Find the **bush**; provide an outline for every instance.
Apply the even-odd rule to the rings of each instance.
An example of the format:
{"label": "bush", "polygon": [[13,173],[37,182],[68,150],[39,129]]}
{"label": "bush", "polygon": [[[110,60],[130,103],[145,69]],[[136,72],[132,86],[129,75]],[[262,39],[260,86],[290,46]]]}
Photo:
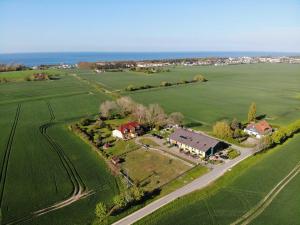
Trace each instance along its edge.
{"label": "bush", "polygon": [[293,123],[288,125],[289,126],[279,128],[278,130],[273,133],[271,137],[273,142],[276,144],[280,144],[284,142],[287,139],[293,136],[294,134],[299,132],[300,130],[300,120],[297,121]]}

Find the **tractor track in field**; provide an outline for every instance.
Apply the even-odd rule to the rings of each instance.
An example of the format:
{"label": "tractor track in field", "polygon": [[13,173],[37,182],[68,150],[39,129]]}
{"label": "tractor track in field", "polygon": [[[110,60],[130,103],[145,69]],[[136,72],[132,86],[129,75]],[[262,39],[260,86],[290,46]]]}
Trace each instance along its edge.
{"label": "tractor track in field", "polygon": [[37,217],[48,213],[62,208],[67,206],[79,200],[87,197],[95,193],[93,190],[88,191],[86,186],[79,174],[74,165],[70,159],[65,153],[61,145],[56,142],[52,137],[47,134],[47,129],[53,125],[54,125],[55,115],[52,108],[50,102],[46,101],[50,116],[50,121],[46,123],[41,125],[39,128],[40,133],[41,133],[50,145],[52,149],[58,156],[62,165],[68,176],[73,187],[73,190],[70,196],[64,200],[55,203],[49,206],[35,211],[23,217],[14,219],[3,224],[6,225],[11,225],[18,224],[29,221]]}
{"label": "tractor track in field", "polygon": [[290,173],[281,180],[256,206],[251,209],[241,217],[232,223],[230,224],[232,225],[236,225],[240,224],[242,225],[246,225],[250,223],[262,213],[272,202],[277,196],[285,187],[294,178],[300,173],[300,163],[298,163],[290,172]]}
{"label": "tractor track in field", "polygon": [[18,104],[14,120],[12,126],[9,136],[4,153],[4,157],[3,158],[1,167],[0,184],[0,208],[2,207],[3,197],[6,179],[9,161],[10,156],[14,139],[17,126],[19,119],[21,108],[21,104]]}

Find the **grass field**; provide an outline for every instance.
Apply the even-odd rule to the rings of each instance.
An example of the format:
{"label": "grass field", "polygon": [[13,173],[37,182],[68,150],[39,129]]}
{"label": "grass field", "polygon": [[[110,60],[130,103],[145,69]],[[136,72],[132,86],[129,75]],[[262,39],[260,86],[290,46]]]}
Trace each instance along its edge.
{"label": "grass field", "polygon": [[[175,201],[160,209],[154,213],[138,222],[137,224],[213,224],[230,224],[247,212],[253,207],[281,180],[299,163],[300,159],[299,145],[300,139],[299,134],[285,144],[265,153],[254,156],[244,161],[234,168],[224,176],[208,187]],[[299,218],[298,211],[300,202],[298,197],[294,197],[293,194],[297,195],[299,180],[299,174],[283,190],[273,202],[254,222],[254,224],[299,224]],[[282,210],[283,205],[285,209]]]}
{"label": "grass field", "polygon": [[[3,224],[21,219],[23,224],[85,224],[93,221],[95,204],[100,200],[108,203],[112,201],[113,196],[119,192],[115,177],[111,175],[102,159],[85,144],[68,130],[67,125],[71,122],[88,115],[96,114],[100,103],[104,101],[107,97],[71,76],[65,75],[58,80],[52,81],[30,82],[24,82],[1,84],[0,111],[0,123],[1,129],[0,144],[1,168],[0,195]],[[92,195],[60,210],[32,219],[29,215],[33,212],[49,206],[70,197],[78,187],[79,183],[87,191],[93,191]],[[14,222],[18,225],[22,222]]]}
{"label": "grass field", "polygon": [[[100,103],[113,97],[111,93],[105,94],[101,88],[97,88],[95,84],[111,91],[122,90],[121,94],[129,95],[143,104],[160,103],[167,112],[180,111],[185,115],[186,121],[189,125],[209,131],[214,122],[221,119],[231,119],[235,117],[245,121],[249,105],[253,101],[257,102],[258,114],[266,114],[266,118],[273,124],[282,125],[298,119],[300,114],[300,66],[283,64],[257,64],[219,67],[206,66],[198,67],[170,67],[171,71],[149,75],[135,72],[109,72],[97,74],[91,71],[72,70],[60,75],[60,79],[35,82],[11,82],[0,84],[0,125],[1,129],[0,142],[1,177],[0,182],[0,202],[4,224],[69,197],[80,185],[87,190],[93,190],[94,194],[71,205],[25,222],[23,224],[63,225],[76,224],[89,224],[94,218],[94,206],[99,201],[110,203],[114,195],[119,192],[115,177],[110,174],[102,159],[77,137],[68,130],[68,124],[85,117],[97,114]],[[268,153],[253,157],[240,165],[210,187],[173,203],[160,210],[152,216],[146,218],[144,223],[177,224],[197,223],[202,224],[228,224],[248,210],[266,194],[300,159],[299,150],[299,135],[286,144]],[[291,193],[297,194],[295,189],[299,183],[299,177],[295,177],[263,213],[252,222],[256,224],[266,224],[284,201],[291,205],[276,215],[278,223],[283,222],[299,208],[299,197],[291,198]],[[127,147],[121,142],[114,153],[118,154],[127,153],[133,163],[126,166],[137,171],[141,167],[133,162],[159,160],[164,166],[156,167],[150,163],[149,176],[153,171],[166,180],[187,169],[178,165],[178,171],[168,171],[169,160],[155,156],[137,155],[139,150],[128,153],[135,145]],[[196,74],[203,74],[209,82],[132,92],[122,92],[129,85],[159,85],[161,81],[173,82],[192,79]],[[172,190],[207,171],[196,170],[169,186]],[[15,81],[23,79],[30,72],[0,73],[0,78],[8,76]],[[135,179],[143,179],[145,174],[141,174]],[[295,215],[290,221],[299,221]]]}
{"label": "grass field", "polygon": [[49,69],[47,70],[30,70],[18,71],[4,72],[0,72],[0,79],[3,78],[7,79],[9,81],[24,81],[25,78],[34,74],[39,73],[45,73],[53,75],[57,75],[61,76],[67,74],[61,70],[53,69]]}
{"label": "grass field", "polygon": [[175,178],[186,171],[192,167],[185,164],[180,160],[176,158],[166,156],[159,152],[149,150],[139,149],[126,154],[125,161],[122,165],[122,167],[134,181],[139,183],[143,187],[147,190],[152,190],[159,187]]}
{"label": "grass field", "polygon": [[254,64],[252,65],[239,65],[219,67],[213,66],[185,67],[175,67],[170,68],[171,72],[166,72],[149,75],[129,71],[123,72],[109,72],[97,74],[91,71],[75,71],[81,77],[104,86],[108,89],[114,91],[119,90],[123,90],[130,84],[136,86],[148,84],[151,85],[159,85],[161,81],[173,82],[192,79],[196,74],[203,74],[208,80],[208,82],[202,83],[181,85],[164,88],[160,88],[123,93],[132,97],[136,100],[144,104],[157,103],[161,104],[167,112],[180,111],[185,115],[187,122],[194,126],[198,126],[200,129],[209,130],[212,124],[219,120],[226,119],[230,120],[235,117],[242,121],[246,120],[249,106],[254,100],[257,104],[258,112],[259,115],[265,115],[270,122],[279,125],[286,124],[298,118],[300,111],[300,104],[299,100],[300,88],[300,65],[284,64]]}
{"label": "grass field", "polygon": [[[137,101],[150,104],[156,102],[160,103],[168,112],[179,111],[183,113],[188,121],[192,122],[196,125],[210,128],[212,124],[219,120],[226,119],[230,120],[235,117],[240,120],[245,121],[250,103],[254,101],[257,105],[258,115],[266,115],[266,118],[272,123],[280,125],[288,123],[297,119],[300,113],[300,102],[296,97],[300,90],[298,83],[300,83],[300,65],[271,65],[263,64],[261,65],[252,65],[230,66],[222,68],[218,67],[203,67],[199,68],[199,72],[205,75],[209,81],[203,84],[178,86],[173,88],[140,91],[129,94]],[[191,102],[191,104],[186,103]]]}

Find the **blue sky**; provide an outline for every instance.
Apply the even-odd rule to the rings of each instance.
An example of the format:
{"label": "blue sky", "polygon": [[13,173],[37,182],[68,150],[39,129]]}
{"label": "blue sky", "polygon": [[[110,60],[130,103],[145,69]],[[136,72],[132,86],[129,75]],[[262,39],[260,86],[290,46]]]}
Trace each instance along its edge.
{"label": "blue sky", "polygon": [[146,1],[138,0],[28,0],[0,0],[0,53],[17,52],[46,52],[69,51],[289,51],[300,52],[300,0],[286,0],[282,1],[270,0],[212,0],[208,1],[196,0],[151,0]]}

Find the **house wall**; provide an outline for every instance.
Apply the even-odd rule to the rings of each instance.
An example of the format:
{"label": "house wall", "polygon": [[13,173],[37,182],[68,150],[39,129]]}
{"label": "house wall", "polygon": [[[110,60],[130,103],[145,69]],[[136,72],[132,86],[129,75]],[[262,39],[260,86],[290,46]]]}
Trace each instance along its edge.
{"label": "house wall", "polygon": [[180,149],[183,149],[183,151],[192,153],[193,154],[197,154],[199,157],[204,158],[205,158],[206,155],[205,152],[199,150],[185,144],[178,142],[174,140],[169,139],[170,143],[173,144],[177,144]]}
{"label": "house wall", "polygon": [[122,133],[120,132],[122,131],[117,130],[113,130],[112,135],[112,136],[117,138],[124,139],[124,137]]}

